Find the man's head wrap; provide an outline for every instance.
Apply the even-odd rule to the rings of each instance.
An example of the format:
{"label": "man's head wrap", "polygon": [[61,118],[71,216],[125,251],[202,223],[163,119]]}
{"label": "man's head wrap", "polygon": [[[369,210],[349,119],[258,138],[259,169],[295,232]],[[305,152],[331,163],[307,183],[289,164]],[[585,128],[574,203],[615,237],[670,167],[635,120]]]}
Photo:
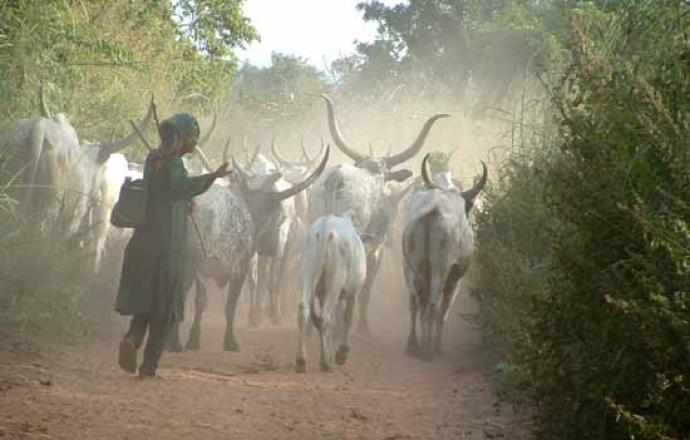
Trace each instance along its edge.
{"label": "man's head wrap", "polygon": [[186,113],[178,113],[164,120],[160,124],[160,132],[162,143],[161,148],[174,151],[179,151],[182,138],[194,138],[198,139],[200,135],[199,123],[193,115]]}

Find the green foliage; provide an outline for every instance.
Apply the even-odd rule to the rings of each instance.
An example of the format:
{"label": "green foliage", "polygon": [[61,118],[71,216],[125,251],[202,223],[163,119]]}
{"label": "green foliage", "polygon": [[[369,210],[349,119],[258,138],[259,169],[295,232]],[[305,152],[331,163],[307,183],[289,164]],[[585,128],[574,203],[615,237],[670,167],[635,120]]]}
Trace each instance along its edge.
{"label": "green foliage", "polygon": [[467,93],[480,93],[479,104],[489,106],[507,102],[515,96],[511,91],[515,80],[522,78],[525,72],[532,71],[559,58],[562,40],[560,33],[564,8],[560,2],[527,1],[443,0],[412,0],[408,3],[389,7],[378,1],[362,2],[357,6],[363,13],[364,19],[378,24],[379,34],[374,43],[359,43],[358,49],[356,89],[368,93],[386,87],[393,77],[395,82],[414,84],[416,92],[432,96],[450,94],[460,99]]}
{"label": "green foliage", "polygon": [[247,64],[239,73],[236,88],[233,92],[234,98],[232,104],[245,115],[251,115],[250,121],[259,123],[264,126],[270,126],[280,121],[289,123],[291,119],[302,118],[306,110],[311,107],[318,94],[327,91],[328,87],[325,76],[322,72],[307,63],[305,59],[295,56],[273,53],[271,59],[271,65],[265,68],[261,68]]}
{"label": "green foliage", "polygon": [[176,0],[174,10],[182,12],[178,17],[181,27],[194,43],[194,48],[199,52],[208,54],[214,58],[232,55],[231,48],[236,47],[244,47],[244,43],[258,39],[258,34],[247,18],[242,15],[242,5],[245,0]]}
{"label": "green foliage", "polygon": [[[87,235],[87,231],[74,234],[66,234],[63,222],[58,221],[40,233],[34,223],[24,221],[16,210],[17,204],[8,194],[8,187],[2,187],[0,192],[0,291],[0,331],[12,333],[21,338],[34,337],[69,340],[75,336],[87,333],[93,323],[84,312],[86,304],[91,302],[87,296],[104,290],[92,288],[97,285],[95,279],[84,272],[84,267],[89,267],[94,256],[79,245]],[[100,296],[101,302],[107,298]],[[64,210],[61,215],[67,214]]]}
{"label": "green foliage", "polygon": [[559,136],[525,156],[515,156],[506,164],[500,185],[488,193],[487,209],[478,219],[480,282],[478,289],[487,335],[522,382],[523,395],[535,402],[541,438],[634,438],[655,439],[686,438],[690,432],[690,296],[690,149],[687,144],[690,137],[690,75],[687,35],[690,25],[690,9],[682,2],[643,1],[632,8],[605,11],[588,4],[570,11],[572,22],[571,62],[559,84],[552,88],[554,106],[558,116]]}
{"label": "green foliage", "polygon": [[138,119],[145,113],[151,91],[155,94],[162,114],[185,109],[198,112],[217,106],[226,98],[235,69],[231,48],[256,39],[256,33],[242,15],[241,1],[225,2],[199,1],[135,1],[129,2],[17,0],[4,3],[0,11],[0,119],[11,120],[37,115],[37,94],[39,82],[45,81],[48,100],[53,112],[66,112],[81,138],[100,140],[113,134],[129,132],[128,119]]}

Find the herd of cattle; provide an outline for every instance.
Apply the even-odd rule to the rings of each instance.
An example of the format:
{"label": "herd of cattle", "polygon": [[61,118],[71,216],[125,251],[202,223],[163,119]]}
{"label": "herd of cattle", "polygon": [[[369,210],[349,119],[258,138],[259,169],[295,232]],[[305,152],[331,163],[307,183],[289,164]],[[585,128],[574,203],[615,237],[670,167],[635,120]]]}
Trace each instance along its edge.
{"label": "herd of cattle", "polygon": [[[324,94],[329,128],[335,146],[354,162],[328,166],[330,147],[323,143],[320,154],[311,158],[304,148],[302,161],[289,161],[281,156],[274,141],[270,147],[276,162],[256,152],[244,166],[233,158],[233,173],[196,199],[190,224],[190,276],[185,277],[196,292],[194,317],[186,347],[193,350],[200,346],[202,317],[206,304],[207,283],[213,281],[220,288],[227,288],[225,350],[239,350],[234,330],[237,303],[243,288],[250,292],[250,325],[260,325],[264,308],[273,323],[280,322],[282,303],[292,291],[298,303],[299,342],[296,361],[299,372],[306,368],[305,340],[310,324],[318,329],[321,339],[321,368],[327,371],[346,361],[355,304],[359,301],[359,331],[368,332],[367,307],[386,242],[390,240],[395,223],[401,226],[402,271],[409,291],[411,321],[406,353],[431,361],[440,352],[443,326],[458,289],[458,282],[467,271],[474,245],[473,231],[467,217],[487,179],[487,166],[471,188],[464,191],[447,166],[449,154],[436,152],[425,155],[418,179],[408,169],[394,169],[419,153],[433,125],[448,114],[435,114],[424,123],[416,139],[404,151],[379,157],[363,154],[350,146],[341,133],[332,100]],[[110,214],[124,179],[141,177],[141,166],[130,162],[119,151],[136,140],[136,131],[122,139],[94,143],[82,141],[64,114],[52,115],[40,89],[40,116],[13,122],[0,145],[5,164],[2,181],[18,201],[22,213],[43,231],[58,230],[68,234],[81,234],[83,244],[95,252],[93,271],[98,272],[109,241],[127,234],[110,225]],[[196,155],[203,165],[190,172],[216,169],[202,149],[210,137],[213,127],[199,142]],[[137,128],[143,133],[152,118],[152,104]],[[172,349],[181,349],[178,327],[171,337]],[[227,160],[228,143],[222,157]],[[334,350],[334,339],[340,345]]]}

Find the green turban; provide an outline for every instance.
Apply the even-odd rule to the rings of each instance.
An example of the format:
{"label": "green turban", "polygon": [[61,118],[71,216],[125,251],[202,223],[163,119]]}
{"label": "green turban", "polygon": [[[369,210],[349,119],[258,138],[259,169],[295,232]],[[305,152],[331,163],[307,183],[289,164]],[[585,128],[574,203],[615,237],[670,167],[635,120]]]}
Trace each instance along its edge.
{"label": "green turban", "polygon": [[199,138],[200,132],[198,121],[194,116],[188,113],[178,113],[162,121],[160,125],[160,131],[163,149],[179,149],[181,137],[190,138]]}

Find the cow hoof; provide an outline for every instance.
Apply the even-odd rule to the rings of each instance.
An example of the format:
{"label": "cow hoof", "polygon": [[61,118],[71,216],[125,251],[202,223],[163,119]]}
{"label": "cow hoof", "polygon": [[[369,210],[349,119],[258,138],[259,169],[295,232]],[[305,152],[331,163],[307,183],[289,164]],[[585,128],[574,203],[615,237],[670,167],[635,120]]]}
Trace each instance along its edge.
{"label": "cow hoof", "polygon": [[336,364],[340,366],[345,364],[346,362],[349,351],[349,346],[343,345],[341,345],[337,351],[335,356],[335,360]]}
{"label": "cow hoof", "polygon": [[295,369],[297,373],[306,373],[307,371],[307,369],[306,360],[302,359],[297,359]]}
{"label": "cow hoof", "polygon": [[186,344],[185,348],[188,350],[199,350],[200,348],[200,341],[197,339],[189,339]]}
{"label": "cow hoof", "polygon": [[224,347],[223,347],[225,351],[239,352],[239,345],[234,341],[228,341],[224,342]]}
{"label": "cow hoof", "polygon": [[321,371],[324,372],[328,373],[333,372],[334,369],[332,365],[328,364],[329,363],[322,362],[321,365]]}

